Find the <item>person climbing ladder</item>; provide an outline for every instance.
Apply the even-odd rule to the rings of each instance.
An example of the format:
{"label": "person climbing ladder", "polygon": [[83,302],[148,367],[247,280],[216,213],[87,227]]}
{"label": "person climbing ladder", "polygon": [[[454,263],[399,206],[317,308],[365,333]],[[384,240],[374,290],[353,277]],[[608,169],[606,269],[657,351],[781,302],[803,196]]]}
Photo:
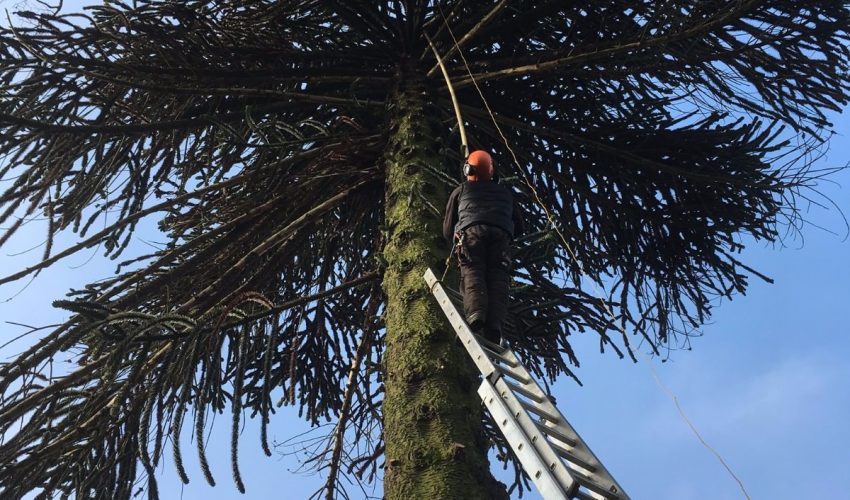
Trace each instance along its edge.
{"label": "person climbing ladder", "polygon": [[494,181],[495,173],[492,157],[485,151],[477,150],[469,154],[464,165],[464,173],[467,179],[450,194],[443,221],[443,235],[456,251],[461,273],[460,291],[463,297],[464,314],[471,330],[493,343],[501,342],[502,326],[508,307],[509,273],[511,264],[510,245],[512,239],[523,234],[524,225],[510,189]]}

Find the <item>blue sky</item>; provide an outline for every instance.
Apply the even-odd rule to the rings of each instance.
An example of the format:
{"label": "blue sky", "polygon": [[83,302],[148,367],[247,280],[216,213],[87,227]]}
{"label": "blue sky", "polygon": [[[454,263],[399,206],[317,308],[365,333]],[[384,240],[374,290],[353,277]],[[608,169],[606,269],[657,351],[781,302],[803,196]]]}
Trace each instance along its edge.
{"label": "blue sky", "polygon": [[[703,337],[693,340],[693,351],[677,351],[666,364],[640,356],[637,364],[598,352],[596,338],[591,332],[575,340],[582,365],[576,372],[585,384],[584,388],[565,378],[554,387],[560,409],[633,499],[743,499],[739,486],[692,433],[665,392],[656,382],[649,366],[653,366],[708,443],[720,453],[744,483],[753,499],[844,498],[850,490],[850,429],[850,366],[843,357],[850,349],[850,329],[846,321],[850,291],[850,248],[843,220],[834,208],[827,211],[812,205],[804,215],[810,222],[797,237],[788,237],[784,246],[748,245],[743,260],[777,281],[771,286],[754,277],[747,295],[719,305]],[[324,482],[321,476],[296,473],[299,463],[291,457],[265,457],[260,450],[257,424],[246,425],[240,447],[241,467],[248,494],[240,496],[229,477],[229,418],[219,418],[211,442],[210,459],[218,484],[214,489],[205,484],[188,440],[184,441],[190,485],[183,487],[175,476],[170,454],[166,454],[160,485],[163,499],[306,498]],[[23,284],[0,286],[0,319],[41,324],[61,319],[65,315],[49,307],[49,301],[61,297],[68,288],[111,273],[115,263],[85,253],[59,263],[18,294]],[[0,275],[19,268],[40,256],[40,249],[20,256],[10,256],[42,242],[42,228],[31,225],[0,254]],[[820,166],[838,166],[850,163],[850,114],[835,117],[837,134]],[[272,421],[270,435],[279,442],[309,429],[292,408],[283,408]],[[850,214],[850,171],[842,171],[819,188],[841,208]],[[20,328],[0,322],[0,344],[21,332]],[[20,341],[0,351],[2,359],[22,350],[28,341]],[[507,483],[511,476],[496,470]],[[70,9],[81,2],[65,2]],[[838,235],[814,227],[824,226]],[[352,498],[361,498],[352,487]],[[540,498],[533,492],[524,498]]]}

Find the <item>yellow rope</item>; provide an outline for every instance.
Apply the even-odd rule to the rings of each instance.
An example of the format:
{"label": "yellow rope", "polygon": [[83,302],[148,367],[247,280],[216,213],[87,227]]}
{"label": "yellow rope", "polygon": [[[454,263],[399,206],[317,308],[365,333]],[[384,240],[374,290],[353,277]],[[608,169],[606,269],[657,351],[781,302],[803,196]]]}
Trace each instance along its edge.
{"label": "yellow rope", "polygon": [[[473,74],[453,32],[440,8],[445,26],[455,45],[455,48],[463,63],[471,81],[476,89],[496,129],[512,158],[525,183],[531,191],[536,202],[543,210],[546,215],[548,223],[555,231],[579,270],[580,277],[586,275],[581,262],[557,225],[551,212],[541,200],[537,191],[526,174],[508,140],[504,134],[477,81]],[[751,499],[742,481],[734,472],[718,451],[707,443],[682,408],[676,396],[662,381],[654,367],[649,356],[643,353],[647,358],[647,364],[656,383],[662,390],[674,403],[681,417],[696,436],[702,445],[710,451],[719,461],[736,482],[747,500]],[[607,313],[611,316],[612,322],[620,331],[624,338],[628,338],[624,328],[617,320],[609,305],[603,298],[604,292],[592,278],[590,282],[594,287],[596,292],[600,297],[600,301]],[[438,59],[449,86],[454,97],[452,86],[442,61]]]}

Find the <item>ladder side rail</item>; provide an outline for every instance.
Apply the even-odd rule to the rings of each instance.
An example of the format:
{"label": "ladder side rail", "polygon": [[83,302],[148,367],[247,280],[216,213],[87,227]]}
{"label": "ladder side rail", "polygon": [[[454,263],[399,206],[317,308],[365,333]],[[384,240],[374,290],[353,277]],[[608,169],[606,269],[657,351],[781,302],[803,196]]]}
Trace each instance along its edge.
{"label": "ladder side rail", "polygon": [[[596,467],[595,471],[588,471],[597,483],[609,491],[618,493],[618,498],[629,500],[628,496],[606,468],[561,412],[551,401],[539,385],[535,384],[537,391],[533,391],[546,399],[541,403],[535,403],[542,411],[559,417],[557,422],[544,421],[544,425],[555,428],[575,441],[575,446],[565,442],[571,453],[581,460]],[[532,378],[513,351],[508,350],[502,354],[505,358],[518,363],[527,377]]]}
{"label": "ladder side rail", "polygon": [[475,364],[479,370],[485,377],[489,377],[496,369],[489,356],[474,337],[463,316],[457,309],[454,304],[450,299],[442,285],[437,279],[430,267],[424,275],[425,280],[456,333]]}
{"label": "ladder side rail", "polygon": [[550,467],[551,461],[542,457],[539,449],[525,431],[522,424],[511,411],[496,387],[485,377],[479,387],[478,393],[512,450],[519,460],[523,468],[537,488],[542,497],[547,500],[566,499],[572,498],[571,490],[577,487],[572,477],[568,474],[564,477],[560,470]]}

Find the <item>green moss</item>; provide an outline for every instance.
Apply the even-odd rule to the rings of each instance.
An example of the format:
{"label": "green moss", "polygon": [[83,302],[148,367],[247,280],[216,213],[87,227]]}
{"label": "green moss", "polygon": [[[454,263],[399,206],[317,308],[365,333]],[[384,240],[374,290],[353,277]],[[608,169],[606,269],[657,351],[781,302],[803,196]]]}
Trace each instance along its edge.
{"label": "green moss", "polygon": [[385,223],[388,233],[383,255],[387,267],[383,284],[387,299],[387,346],[384,359],[386,396],[383,407],[387,465],[384,483],[387,499],[494,498],[507,497],[503,487],[490,474],[482,432],[479,401],[475,391],[477,372],[454,336],[422,278],[428,265],[441,273],[447,249],[440,238],[441,217],[428,209],[422,198],[439,207],[444,206],[448,195],[446,187],[423,166],[441,170],[446,162],[438,155],[441,126],[433,118],[437,115],[425,100],[426,90],[419,81],[403,73],[394,104],[394,133],[387,151],[386,208]]}

